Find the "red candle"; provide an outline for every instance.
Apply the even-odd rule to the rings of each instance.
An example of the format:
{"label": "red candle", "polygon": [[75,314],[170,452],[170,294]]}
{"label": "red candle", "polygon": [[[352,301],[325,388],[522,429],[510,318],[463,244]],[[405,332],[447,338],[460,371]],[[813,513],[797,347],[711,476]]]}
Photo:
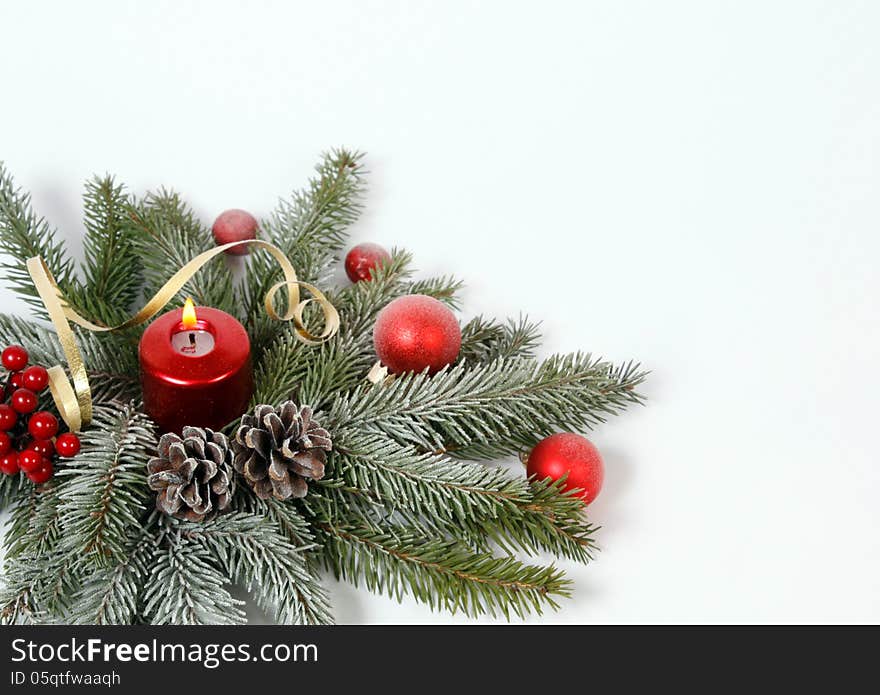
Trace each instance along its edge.
{"label": "red candle", "polygon": [[204,307],[194,308],[190,299],[183,309],[169,312],[156,319],[145,331],[140,341],[139,354],[145,411],[158,425],[162,432],[180,432],[186,425],[220,429],[246,412],[254,388],[249,339],[245,329],[235,318],[220,310]]}

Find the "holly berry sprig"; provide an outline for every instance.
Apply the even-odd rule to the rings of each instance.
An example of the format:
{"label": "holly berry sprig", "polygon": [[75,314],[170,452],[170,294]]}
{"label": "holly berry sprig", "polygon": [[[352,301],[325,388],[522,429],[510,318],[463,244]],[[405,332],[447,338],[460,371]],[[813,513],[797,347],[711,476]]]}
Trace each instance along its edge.
{"label": "holly berry sprig", "polygon": [[68,458],[75,456],[80,451],[80,440],[75,434],[68,432],[58,435],[59,425],[58,419],[51,412],[37,409],[39,401],[38,395],[48,386],[48,373],[44,367],[37,365],[28,366],[29,356],[24,347],[13,345],[3,349],[0,361],[9,374],[5,385],[0,385],[0,472],[7,475],[15,475],[22,471],[34,484],[42,484],[51,479],[54,473],[53,460],[56,454]]}

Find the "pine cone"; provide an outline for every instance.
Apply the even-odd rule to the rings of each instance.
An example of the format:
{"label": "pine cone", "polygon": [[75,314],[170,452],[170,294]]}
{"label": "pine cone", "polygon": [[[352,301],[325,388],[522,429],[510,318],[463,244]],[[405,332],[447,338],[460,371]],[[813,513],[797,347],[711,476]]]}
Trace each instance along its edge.
{"label": "pine cone", "polygon": [[319,480],[323,477],[327,451],[332,449],[330,434],[312,419],[312,409],[308,406],[299,407],[290,400],[280,406],[278,410],[268,405],[257,406],[253,415],[247,414],[242,417],[241,424],[232,443],[235,470],[242,475],[253,488],[258,497],[265,499],[271,496],[283,500],[290,497],[303,498],[309,490],[305,479]]}
{"label": "pine cone", "polygon": [[148,462],[148,484],[151,489],[157,491],[156,506],[162,512],[185,520],[198,521],[224,511],[229,507],[234,489],[232,466],[232,455],[226,435],[206,428],[183,427],[182,437],[172,433],[164,434],[159,440],[157,456]]}

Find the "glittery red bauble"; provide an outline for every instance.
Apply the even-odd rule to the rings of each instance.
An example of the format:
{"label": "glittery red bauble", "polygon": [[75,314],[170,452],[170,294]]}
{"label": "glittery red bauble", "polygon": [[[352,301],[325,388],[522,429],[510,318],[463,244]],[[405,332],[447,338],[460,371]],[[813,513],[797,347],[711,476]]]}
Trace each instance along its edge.
{"label": "glittery red bauble", "polygon": [[[218,246],[233,242],[256,238],[258,222],[250,213],[239,209],[231,209],[219,214],[213,225],[212,230],[215,241]],[[249,253],[249,246],[245,245],[225,250],[228,255],[245,255]]]}
{"label": "glittery red bauble", "polygon": [[353,282],[357,282],[372,279],[372,270],[390,260],[391,256],[384,248],[374,243],[362,243],[352,248],[346,256],[344,265],[347,276]]}
{"label": "glittery red bauble", "polygon": [[427,368],[432,375],[451,363],[458,357],[461,344],[461,333],[459,325],[452,311],[437,299],[423,295],[408,295],[396,299],[387,305],[379,314],[374,327],[374,346],[380,360],[392,373],[421,372]]}
{"label": "glittery red bauble", "polygon": [[541,441],[530,453],[527,462],[527,472],[540,480],[547,478],[555,481],[567,474],[564,490],[581,489],[580,496],[587,505],[594,500],[601,490],[604,478],[604,466],[600,453],[590,441],[579,435],[571,433],[557,433]]}

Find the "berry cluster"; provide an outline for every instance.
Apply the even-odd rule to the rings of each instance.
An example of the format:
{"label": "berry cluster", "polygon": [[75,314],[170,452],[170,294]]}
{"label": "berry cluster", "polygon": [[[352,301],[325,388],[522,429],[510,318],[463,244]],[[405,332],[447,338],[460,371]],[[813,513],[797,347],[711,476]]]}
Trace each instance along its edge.
{"label": "berry cluster", "polygon": [[64,457],[76,456],[80,448],[80,441],[74,433],[64,433],[57,436],[59,425],[58,419],[49,411],[37,411],[39,393],[45,389],[48,383],[48,371],[42,366],[28,366],[29,355],[22,346],[13,345],[4,349],[0,358],[9,375],[5,385],[0,385],[0,472],[10,476],[22,471],[35,484],[44,483],[52,477],[54,470],[52,460],[56,453]]}

